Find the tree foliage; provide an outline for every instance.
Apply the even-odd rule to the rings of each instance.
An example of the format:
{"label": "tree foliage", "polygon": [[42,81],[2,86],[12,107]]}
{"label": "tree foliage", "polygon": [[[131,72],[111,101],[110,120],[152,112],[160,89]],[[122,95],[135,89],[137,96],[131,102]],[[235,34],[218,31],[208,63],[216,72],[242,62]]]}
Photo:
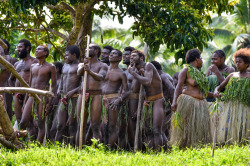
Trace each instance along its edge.
{"label": "tree foliage", "polygon": [[[236,2],[233,0],[202,0],[198,1],[194,0],[188,0],[184,1],[180,0],[115,0],[108,1],[92,0],[46,0],[42,1],[36,0],[11,0],[8,5],[6,1],[5,6],[1,6],[1,15],[6,15],[1,17],[1,31],[5,31],[4,36],[10,37],[11,31],[16,30],[22,30],[26,35],[35,36],[34,40],[51,43],[57,52],[61,53],[61,44],[66,46],[74,44],[78,45],[83,56],[86,45],[85,34],[91,34],[93,18],[93,15],[100,15],[98,16],[110,15],[114,17],[118,17],[119,22],[123,23],[123,17],[127,15],[135,18],[134,26],[132,27],[134,36],[140,36],[147,44],[152,52],[157,52],[162,44],[166,44],[170,51],[177,50],[176,59],[184,57],[186,51],[191,48],[197,47],[202,50],[204,46],[207,46],[207,41],[212,39],[212,31],[205,28],[208,23],[211,23],[211,18],[209,11],[217,12],[219,15],[223,12],[232,12]],[[55,41],[61,41],[55,45]],[[50,11],[46,10],[45,5]],[[95,4],[99,6],[94,8]]]}

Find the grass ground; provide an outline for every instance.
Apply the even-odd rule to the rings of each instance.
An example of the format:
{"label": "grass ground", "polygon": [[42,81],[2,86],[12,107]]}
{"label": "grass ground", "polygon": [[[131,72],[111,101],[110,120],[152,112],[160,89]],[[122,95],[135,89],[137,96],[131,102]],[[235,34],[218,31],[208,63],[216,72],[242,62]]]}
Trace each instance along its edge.
{"label": "grass ground", "polygon": [[3,165],[110,165],[156,165],[250,165],[250,146],[237,146],[237,145],[225,147],[217,147],[214,158],[211,157],[212,148],[209,146],[203,148],[195,149],[196,148],[191,149],[181,150],[177,148],[173,148],[170,153],[168,152],[161,152],[157,153],[153,152],[149,152],[143,153],[139,152],[135,153],[123,151],[108,151],[102,146],[96,149],[90,146],[85,148],[80,151],[70,147],[61,147],[58,145],[49,146],[43,147],[34,146],[27,149],[16,151],[12,151],[4,149],[5,148],[0,149],[0,164]]}

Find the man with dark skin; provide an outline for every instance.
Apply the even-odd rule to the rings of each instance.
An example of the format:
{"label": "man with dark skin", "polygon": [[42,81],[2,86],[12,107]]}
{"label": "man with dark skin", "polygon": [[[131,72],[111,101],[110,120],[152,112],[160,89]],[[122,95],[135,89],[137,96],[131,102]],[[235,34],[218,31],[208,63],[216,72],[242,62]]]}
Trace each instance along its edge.
{"label": "man with dark skin", "polygon": [[110,64],[109,59],[109,55],[113,49],[113,47],[111,46],[104,46],[102,51],[101,52],[101,62],[106,63],[109,67]]}
{"label": "man with dark skin", "polygon": [[[140,86],[139,82],[135,79],[133,79],[133,76],[127,71],[129,70],[125,70],[125,73],[127,77],[127,82],[130,92],[131,92],[127,99],[128,101],[128,110],[125,111],[129,111],[128,114],[128,122],[126,122],[125,115],[121,116],[123,117],[120,128],[119,135],[118,144],[120,148],[126,148],[126,129],[127,131],[128,137],[130,145],[130,147],[133,147],[134,143],[134,134],[136,127],[136,123],[137,111],[139,95]],[[127,64],[127,69],[131,63],[130,60],[130,56],[132,51],[136,49],[134,48],[129,46],[125,48],[124,47],[123,64]],[[124,107],[126,108],[126,101]]]}
{"label": "man with dark skin", "polygon": [[[6,69],[1,63],[0,65],[0,87],[7,87],[9,86],[8,81],[9,78],[11,73],[7,70]],[[9,52],[10,44],[5,40],[2,41],[9,47],[7,49],[3,49],[0,45],[0,55],[10,63],[13,65],[17,62],[17,59],[14,58],[9,55]],[[11,94],[5,93],[4,94],[5,104],[6,110],[11,121],[12,119],[13,114],[12,109],[12,102],[13,98]]]}
{"label": "man with dark skin", "polygon": [[[18,58],[22,59],[21,60],[15,63],[14,66],[16,70],[23,79],[28,83],[29,83],[30,77],[30,69],[32,64],[40,62],[38,60],[30,56],[31,47],[31,43],[27,40],[25,39],[21,39],[18,44],[17,49]],[[20,123],[22,115],[22,108],[25,103],[24,102],[25,95],[24,94],[16,93],[14,97],[14,107],[16,119],[18,124]],[[9,81],[9,85],[12,87],[20,87],[23,85],[19,82],[20,81],[15,79],[14,75],[11,74]],[[15,84],[14,82],[15,80]]]}
{"label": "man with dark skin", "polygon": [[[58,111],[58,107],[60,103],[60,96],[58,96],[56,95],[53,99],[52,103],[53,107],[51,111],[50,112],[50,116],[49,118],[50,122],[50,126],[48,127],[49,129],[49,137],[48,137],[51,142],[54,142],[56,133],[57,131],[57,126],[58,122],[57,119]],[[56,69],[57,85],[57,91],[59,90],[59,86],[61,81],[62,70],[63,64],[60,62],[55,62],[52,64],[54,64]]]}
{"label": "man with dark skin", "polygon": [[58,111],[58,122],[57,131],[55,139],[57,141],[62,141],[63,134],[67,124],[69,127],[69,133],[70,139],[69,137],[70,143],[71,145],[75,145],[75,139],[77,128],[76,112],[77,104],[78,94],[77,94],[80,88],[81,78],[81,77],[77,75],[78,66],[79,62],[80,52],[79,48],[77,46],[73,45],[74,46],[70,46],[66,49],[65,56],[65,63],[62,70],[62,76],[60,84],[57,93],[59,97],[62,93],[63,94],[63,98],[61,100]]}
{"label": "man with dark skin", "polygon": [[[120,62],[122,59],[122,52],[117,49],[113,49],[115,50],[112,50],[109,56],[110,66],[108,70],[107,74],[105,78],[105,83],[103,89],[103,95],[104,93],[103,99],[104,105],[107,112],[108,118],[108,122],[107,126],[108,136],[107,142],[111,149],[115,149],[115,144],[118,138],[118,116],[121,110],[120,109],[121,104],[123,100],[127,98],[130,92],[127,83],[127,78],[125,72],[118,66]],[[120,94],[119,95],[120,89],[121,87],[124,93]]]}
{"label": "man with dark skin", "polygon": [[169,137],[170,122],[171,116],[171,103],[173,102],[173,98],[175,89],[173,85],[169,79],[169,76],[167,74],[162,71],[162,68],[159,62],[155,61],[151,61],[152,64],[154,65],[158,72],[161,78],[162,82],[163,92],[167,108],[166,106],[164,110],[165,112],[165,118],[163,124],[163,132],[166,134],[163,134],[164,141],[167,142],[166,136]]}
{"label": "man with dark skin", "polygon": [[[146,103],[150,103],[151,102],[153,103],[152,108],[152,132],[148,125],[146,127],[146,134],[148,134],[147,140],[145,141],[147,145],[148,143],[149,148],[159,149],[163,146],[162,127],[164,116],[163,104],[164,100],[163,92],[162,87],[162,81],[160,77],[160,76],[155,68],[152,63],[145,63],[145,58],[144,54],[140,51],[138,50],[134,50],[131,55],[131,61],[133,61],[133,66],[129,67],[128,71],[129,71],[132,76],[136,79],[144,86],[145,94],[145,99]],[[138,71],[140,72],[136,72],[136,68]]]}
{"label": "man with dark skin", "polygon": [[178,83],[178,80],[179,72],[178,72],[174,73],[174,74],[172,78],[173,78],[173,83],[174,87],[176,87]]}
{"label": "man with dark skin", "polygon": [[[88,131],[87,136],[86,135],[87,139],[93,132],[93,137],[98,140],[100,141],[102,140],[102,136],[100,128],[102,111],[102,84],[107,72],[108,68],[107,64],[101,62],[98,58],[100,57],[101,53],[101,49],[99,45],[93,43],[89,45],[89,58],[85,58],[84,60],[84,64],[80,63],[78,67],[78,72],[77,72],[79,76],[83,76],[85,71],[87,72],[86,93],[87,98],[86,99],[87,103],[86,103],[84,119],[84,124],[83,129],[85,134],[86,123],[87,125],[88,112],[87,110],[89,106],[90,108],[90,120],[91,118],[90,130],[92,130],[92,132]],[[78,129],[77,131],[76,142],[79,143],[80,121],[80,117],[82,97],[79,97],[78,107],[77,111]],[[90,98],[92,99],[90,103]]]}
{"label": "man with dark skin", "polygon": [[[235,71],[233,67],[230,67],[225,64],[226,55],[225,54],[223,50],[217,50],[213,53],[212,58],[212,64],[208,69],[206,73],[206,77],[207,76],[209,81],[210,91],[213,92],[215,87],[222,83],[225,79],[227,75]],[[217,85],[211,85],[213,81],[210,79],[214,79],[211,77],[216,77],[217,83],[218,81]],[[207,98],[207,101],[211,102],[216,100],[213,98]],[[211,88],[212,87],[214,88]]]}
{"label": "man with dark skin", "polygon": [[[36,48],[35,56],[39,61],[39,63],[33,64],[30,69],[30,79],[29,83],[32,88],[34,88],[42,90],[49,90],[49,82],[51,79],[51,90],[55,95],[56,93],[56,74],[55,67],[54,65],[47,62],[46,63],[46,58],[47,58],[49,54],[49,48],[43,45],[41,45]],[[39,96],[40,97],[42,101],[38,104],[33,100],[35,99],[32,96],[28,97],[28,98],[24,108],[20,124],[20,129],[24,130],[25,129],[27,128],[28,124],[33,117],[35,116],[34,122],[35,136],[37,133],[36,129],[38,128],[38,140],[41,144],[42,143],[45,135],[45,118],[52,106],[52,102],[53,98],[48,99],[47,97]],[[33,116],[31,115],[34,114]]]}

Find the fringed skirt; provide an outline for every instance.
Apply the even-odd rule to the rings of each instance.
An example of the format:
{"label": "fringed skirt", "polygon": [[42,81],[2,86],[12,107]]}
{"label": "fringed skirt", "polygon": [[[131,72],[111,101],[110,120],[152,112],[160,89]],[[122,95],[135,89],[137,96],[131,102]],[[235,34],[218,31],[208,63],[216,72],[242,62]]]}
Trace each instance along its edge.
{"label": "fringed skirt", "polygon": [[218,123],[217,138],[217,142],[220,143],[241,143],[247,141],[249,142],[250,138],[250,107],[243,104],[238,101],[234,101],[234,102],[229,101],[229,102],[224,103],[223,111],[220,115],[219,121]]}
{"label": "fringed skirt", "polygon": [[[170,144],[173,145],[181,147],[185,147],[198,146],[202,144],[205,144],[210,143],[211,138],[210,137],[210,121],[209,116],[208,105],[206,100],[200,100],[184,94],[182,94],[178,97],[177,102],[177,109],[175,113],[173,114],[173,118],[171,124]],[[181,118],[174,118],[179,116]]]}
{"label": "fringed skirt", "polygon": [[[224,103],[220,101],[218,104],[219,104],[218,107],[218,112],[213,112],[214,103],[210,102],[209,101],[209,106],[210,122],[211,139],[213,140],[214,136],[215,133],[214,133],[216,129],[216,135],[218,135],[218,125],[220,118],[221,115],[222,117],[223,113]],[[215,143],[218,143],[216,136],[215,138]]]}

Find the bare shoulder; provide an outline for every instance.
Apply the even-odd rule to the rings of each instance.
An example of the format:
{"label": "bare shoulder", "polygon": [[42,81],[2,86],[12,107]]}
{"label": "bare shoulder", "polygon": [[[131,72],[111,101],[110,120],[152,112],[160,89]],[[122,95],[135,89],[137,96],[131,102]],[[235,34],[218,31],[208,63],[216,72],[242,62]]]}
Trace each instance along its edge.
{"label": "bare shoulder", "polygon": [[55,65],[47,62],[47,64],[51,69],[55,69]]}
{"label": "bare shoulder", "polygon": [[145,70],[152,70],[154,67],[152,63],[147,62],[145,65]]}
{"label": "bare shoulder", "polygon": [[19,61],[18,61],[14,63],[14,67],[15,67],[21,62]]}
{"label": "bare shoulder", "polygon": [[108,65],[107,64],[100,61],[97,63],[99,64],[101,69],[106,70],[108,70]]}
{"label": "bare shoulder", "polygon": [[228,65],[228,69],[227,73],[231,73],[236,71],[235,70],[233,67],[229,67]]}
{"label": "bare shoulder", "polygon": [[35,58],[32,57],[32,63],[39,63],[39,60]]}

